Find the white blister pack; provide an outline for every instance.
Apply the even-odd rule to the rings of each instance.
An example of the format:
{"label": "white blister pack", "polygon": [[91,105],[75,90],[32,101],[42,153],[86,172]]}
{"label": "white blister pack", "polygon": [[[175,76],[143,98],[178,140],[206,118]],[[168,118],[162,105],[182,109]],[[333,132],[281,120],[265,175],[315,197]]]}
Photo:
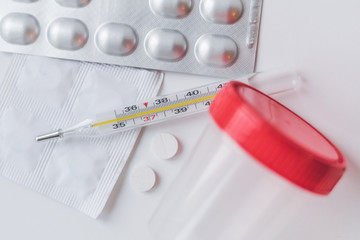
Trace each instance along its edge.
{"label": "white blister pack", "polygon": [[54,59],[43,57],[19,55],[12,56],[0,53],[0,59],[10,63],[7,71],[1,71],[2,77],[0,83],[0,174],[16,182],[79,210],[95,219],[100,214],[131,152],[141,129],[129,131],[119,134],[97,138],[77,137],[56,141],[36,142],[35,138],[38,134],[53,128],[73,123],[94,111],[109,109],[156,95],[162,83],[163,74],[159,72],[131,68]]}
{"label": "white blister pack", "polygon": [[4,51],[69,59],[129,66],[144,68],[234,78],[254,71],[262,4],[262,0],[106,0],[6,0],[0,9],[0,50]]}

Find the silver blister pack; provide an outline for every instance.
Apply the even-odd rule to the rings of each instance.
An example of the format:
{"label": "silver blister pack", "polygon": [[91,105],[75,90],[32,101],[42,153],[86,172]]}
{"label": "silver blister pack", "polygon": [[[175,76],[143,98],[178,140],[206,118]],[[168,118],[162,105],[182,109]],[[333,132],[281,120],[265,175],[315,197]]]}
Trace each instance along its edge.
{"label": "silver blister pack", "polygon": [[106,0],[6,0],[0,9],[0,51],[21,53],[85,61],[105,63],[153,69],[232,78],[254,71],[262,4],[262,0]]}

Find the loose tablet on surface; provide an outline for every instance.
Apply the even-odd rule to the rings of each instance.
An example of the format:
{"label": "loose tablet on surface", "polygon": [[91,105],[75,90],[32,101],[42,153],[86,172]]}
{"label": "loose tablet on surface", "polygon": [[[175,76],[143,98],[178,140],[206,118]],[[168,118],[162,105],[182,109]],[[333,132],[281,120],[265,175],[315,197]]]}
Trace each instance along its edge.
{"label": "loose tablet on surface", "polygon": [[130,178],[131,186],[132,186],[134,190],[141,192],[146,192],[150,190],[155,186],[156,182],[156,174],[153,169],[147,166],[140,166],[136,168],[135,168],[131,175],[131,180]]}
{"label": "loose tablet on surface", "polygon": [[166,133],[162,133],[160,134],[159,134],[153,139],[152,146],[153,153],[158,157],[162,159],[170,159],[174,157],[177,153],[179,149],[179,144],[177,139],[173,135]]}

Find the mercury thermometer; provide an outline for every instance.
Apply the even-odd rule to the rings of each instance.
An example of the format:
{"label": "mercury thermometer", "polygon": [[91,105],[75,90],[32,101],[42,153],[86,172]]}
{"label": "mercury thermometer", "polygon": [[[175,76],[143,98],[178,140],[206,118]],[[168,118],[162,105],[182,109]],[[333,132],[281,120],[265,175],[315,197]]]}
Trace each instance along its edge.
{"label": "mercury thermometer", "polygon": [[[216,95],[228,81],[218,82],[168,95],[160,96],[107,112],[98,114],[83,121],[75,125],[36,137],[36,141],[41,141],[74,135],[87,136],[101,136],[124,131],[136,128],[166,121],[172,119],[191,115],[193,114],[207,111]],[[267,94],[271,95],[292,90],[296,88],[299,82],[299,77],[295,70],[285,69],[277,69],[277,70],[254,73],[245,76],[237,81],[247,82],[251,86]]]}

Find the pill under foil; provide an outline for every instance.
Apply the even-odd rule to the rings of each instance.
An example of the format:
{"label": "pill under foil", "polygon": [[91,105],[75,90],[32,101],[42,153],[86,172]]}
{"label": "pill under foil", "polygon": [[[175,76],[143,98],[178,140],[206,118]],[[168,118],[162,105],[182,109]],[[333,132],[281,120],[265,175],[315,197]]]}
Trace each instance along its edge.
{"label": "pill under foil", "polygon": [[240,18],[243,12],[243,5],[241,0],[201,0],[200,6],[200,10],[201,14],[205,20],[210,22],[222,24],[232,24],[238,21]]}
{"label": "pill under foil", "polygon": [[130,54],[134,51],[137,46],[138,42],[138,38],[136,32],[129,26],[124,24],[114,23],[107,23],[99,28],[96,34],[96,43],[98,48],[103,52],[110,55],[125,56]]}
{"label": "pill under foil", "polygon": [[152,10],[155,14],[165,17],[172,18],[181,18],[185,17],[189,14],[192,9],[193,5],[193,1],[191,0],[150,0],[149,3]]}
{"label": "pill under foil", "polygon": [[59,49],[66,50],[76,50],[82,48],[86,43],[88,39],[88,31],[86,25],[78,19],[66,18],[60,18],[51,23],[48,30],[47,34],[49,42],[55,47]]}
{"label": "pill under foil", "polygon": [[2,19],[1,23],[0,34],[4,40],[10,43],[14,44],[23,45],[27,45],[32,43],[36,41],[39,35],[40,31],[40,27],[38,22],[34,16],[28,14],[20,13],[10,13]]}
{"label": "pill under foil", "polygon": [[195,54],[199,62],[200,62],[208,66],[218,67],[219,68],[223,68],[227,67],[231,65],[235,62],[238,55],[238,49],[236,44],[229,36],[210,34],[208,34],[201,37],[197,42],[195,48]]}
{"label": "pill under foil", "polygon": [[169,29],[156,29],[148,34],[145,41],[145,48],[149,56],[159,60],[166,61],[179,61],[185,54],[187,50],[187,43],[186,39],[184,35],[178,31]]}

